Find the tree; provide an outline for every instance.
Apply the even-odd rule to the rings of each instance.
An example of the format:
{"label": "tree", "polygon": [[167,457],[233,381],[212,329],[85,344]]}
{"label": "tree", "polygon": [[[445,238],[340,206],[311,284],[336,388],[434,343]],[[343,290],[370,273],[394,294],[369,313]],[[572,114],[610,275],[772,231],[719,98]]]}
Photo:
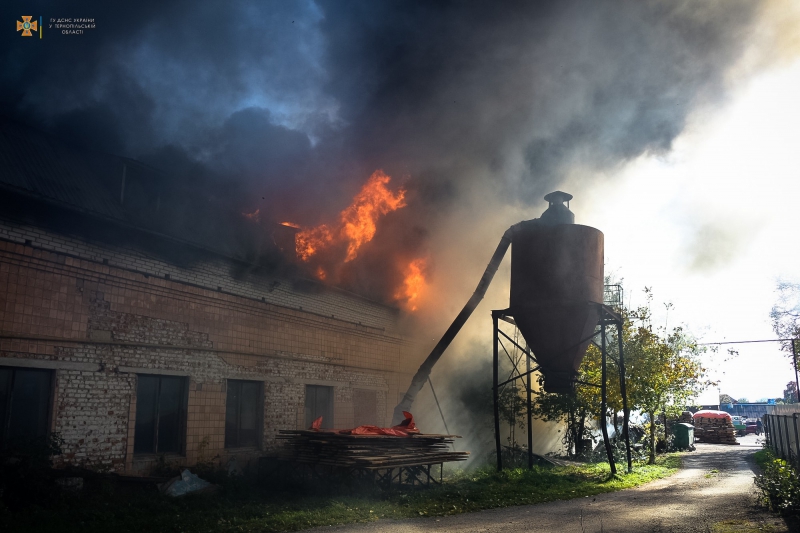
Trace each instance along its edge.
{"label": "tree", "polygon": [[565,423],[565,431],[562,441],[567,451],[567,455],[572,458],[581,457],[587,452],[584,446],[585,441],[591,438],[591,426],[589,418],[589,408],[579,395],[546,393],[541,388],[533,399],[532,412],[534,417],[545,421]]}
{"label": "tree", "polygon": [[723,393],[719,395],[719,403],[720,405],[733,404],[738,402],[731,396]]}
{"label": "tree", "polygon": [[[783,281],[779,281],[777,285],[778,300],[772,308],[770,313],[773,329],[780,339],[795,339],[800,337],[800,284]],[[792,350],[791,341],[782,343],[782,348],[791,358]],[[800,350],[800,346],[796,347]]]}
{"label": "tree", "polygon": [[516,428],[524,428],[524,418],[526,403],[523,399],[524,387],[520,387],[515,384],[508,384],[502,388],[498,396],[498,408],[500,419],[506,423],[509,427],[508,444],[513,448],[517,447],[516,438]]}
{"label": "tree", "polygon": [[785,390],[784,391],[784,401],[787,403],[797,403],[798,401],[797,386],[795,381],[789,381]]}
{"label": "tree", "polygon": [[[655,444],[656,436],[655,419],[657,413],[663,412],[668,416],[677,416],[691,398],[696,396],[713,383],[706,379],[706,370],[701,365],[699,357],[703,350],[697,343],[693,336],[680,327],[675,327],[669,332],[663,332],[663,338],[652,326],[649,307],[644,307],[632,314],[633,319],[628,326],[631,330],[625,346],[625,352],[629,400],[632,406],[648,414],[650,421],[649,464],[655,463]],[[634,326],[634,320],[639,324]]]}
{"label": "tree", "polygon": [[[669,416],[677,416],[692,397],[698,394],[712,383],[705,378],[706,372],[698,359],[704,349],[698,345],[694,337],[681,327],[674,327],[669,333],[663,328],[654,329],[651,322],[650,293],[647,289],[648,305],[634,310],[620,309],[623,319],[622,334],[629,408],[647,413],[650,419],[649,436],[649,458],[651,465],[655,460],[656,426],[656,414],[664,412]],[[608,331],[609,338],[607,342],[608,361],[607,406],[618,432],[621,422],[616,415],[623,409],[618,377],[619,361],[617,331]],[[584,361],[584,372],[589,382],[600,383],[601,361],[600,350],[595,346],[591,346]],[[578,387],[577,394],[583,396],[590,412],[599,420],[605,420],[608,413],[600,413],[601,391],[597,388]]]}
{"label": "tree", "polygon": [[[706,371],[701,364],[699,358],[704,349],[698,345],[694,337],[681,327],[674,327],[668,333],[664,328],[654,329],[651,320],[649,290],[648,305],[632,311],[620,308],[623,319],[622,334],[629,408],[646,412],[650,419],[649,457],[651,465],[655,460],[656,427],[654,423],[657,412],[672,416],[679,414],[690,399],[712,384],[706,377]],[[622,421],[616,415],[622,411],[622,400],[619,386],[618,345],[616,328],[607,328],[607,413],[601,412],[601,389],[588,384],[600,385],[601,379],[601,350],[595,345],[590,346],[580,368],[575,395],[537,394],[533,409],[537,418],[566,423],[565,443],[569,454],[574,447],[574,456],[580,456],[582,440],[591,436],[591,419],[604,422],[610,413],[618,432]]]}

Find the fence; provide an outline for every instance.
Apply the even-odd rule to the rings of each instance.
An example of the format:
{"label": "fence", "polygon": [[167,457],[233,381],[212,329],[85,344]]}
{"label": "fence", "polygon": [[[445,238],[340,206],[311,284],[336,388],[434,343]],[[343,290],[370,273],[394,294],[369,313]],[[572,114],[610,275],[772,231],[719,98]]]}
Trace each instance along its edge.
{"label": "fence", "polygon": [[772,451],[777,456],[796,466],[800,466],[800,428],[798,424],[800,417],[800,413],[795,412],[791,414],[766,414],[764,417],[764,429],[767,445]]}

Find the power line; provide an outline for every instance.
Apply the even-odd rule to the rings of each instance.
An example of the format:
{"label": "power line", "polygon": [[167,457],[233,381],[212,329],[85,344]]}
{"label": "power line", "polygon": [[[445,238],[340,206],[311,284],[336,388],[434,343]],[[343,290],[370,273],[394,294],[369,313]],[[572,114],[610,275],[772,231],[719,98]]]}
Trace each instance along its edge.
{"label": "power line", "polygon": [[712,342],[702,343],[698,343],[698,345],[714,345],[733,344],[756,343],[779,342],[786,342],[794,340],[790,338],[788,339],[774,339],[752,340],[734,341]]}

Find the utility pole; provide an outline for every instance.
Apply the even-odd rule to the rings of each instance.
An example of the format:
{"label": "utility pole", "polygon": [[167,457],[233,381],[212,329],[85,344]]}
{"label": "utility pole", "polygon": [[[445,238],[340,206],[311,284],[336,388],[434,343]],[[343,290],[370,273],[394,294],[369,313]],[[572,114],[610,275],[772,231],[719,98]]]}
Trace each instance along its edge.
{"label": "utility pole", "polygon": [[798,377],[798,369],[796,347],[796,343],[797,339],[791,339],[792,347],[792,352],[796,381],[796,387],[795,396],[796,402],[800,403],[800,380]]}

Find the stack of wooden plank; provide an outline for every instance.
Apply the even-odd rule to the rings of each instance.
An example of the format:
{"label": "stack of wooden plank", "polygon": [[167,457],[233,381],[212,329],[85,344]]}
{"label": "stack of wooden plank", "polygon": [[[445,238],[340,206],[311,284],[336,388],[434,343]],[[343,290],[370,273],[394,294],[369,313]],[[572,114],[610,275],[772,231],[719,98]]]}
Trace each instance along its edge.
{"label": "stack of wooden plank", "polygon": [[400,437],[380,435],[350,435],[333,432],[305,430],[282,430],[277,438],[286,440],[278,455],[280,459],[302,463],[349,468],[377,469],[436,464],[453,461],[462,461],[468,459],[470,453],[453,451],[450,447],[457,435],[416,434],[406,437]]}
{"label": "stack of wooden plank", "polygon": [[730,417],[714,418],[699,416],[695,415],[693,423],[696,429],[695,434],[695,438],[700,441],[708,443],[727,444],[738,444],[735,435],[735,431],[732,421]]}
{"label": "stack of wooden plank", "polygon": [[683,411],[678,420],[679,423],[683,423],[694,424],[692,412],[688,411]]}

